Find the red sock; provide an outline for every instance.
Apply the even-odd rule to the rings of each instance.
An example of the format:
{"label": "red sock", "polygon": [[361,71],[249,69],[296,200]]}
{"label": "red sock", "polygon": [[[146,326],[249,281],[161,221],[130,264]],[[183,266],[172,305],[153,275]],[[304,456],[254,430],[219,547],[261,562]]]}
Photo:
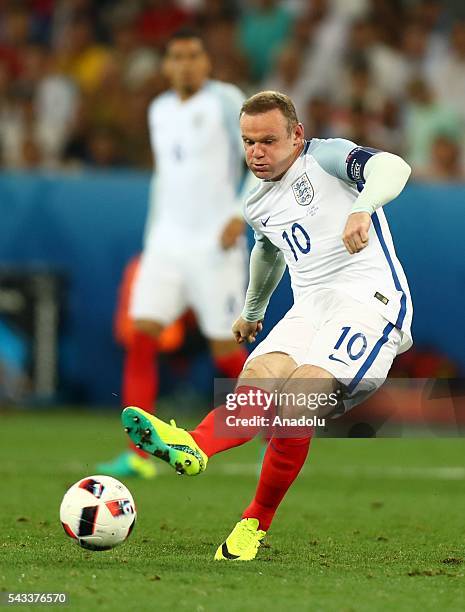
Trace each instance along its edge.
{"label": "red sock", "polygon": [[243,347],[240,347],[235,350],[225,355],[218,356],[214,358],[214,363],[217,369],[228,378],[238,378],[243,368],[245,362],[248,356],[247,350]]}
{"label": "red sock", "polygon": [[[135,332],[130,345],[127,349],[124,361],[123,372],[122,395],[123,404],[127,406],[131,405],[139,407],[150,413],[154,412],[155,402],[158,391],[158,368],[155,362],[158,351],[158,343],[156,339],[142,332]],[[140,455],[145,457],[146,453],[137,449],[131,442],[129,447]]]}
{"label": "red sock", "polygon": [[[241,429],[237,437],[233,437],[234,430],[229,430],[225,424],[227,417],[233,414],[230,409],[229,411],[224,404],[211,411],[190,434],[201,449],[210,457],[215,454],[234,447],[241,445],[255,437],[259,432],[261,428],[248,427]],[[255,414],[262,414],[257,407],[245,406],[241,406],[240,411],[240,416],[251,416]],[[252,386],[242,385],[235,390],[236,395],[241,394],[247,394],[251,391],[265,393],[261,390]],[[237,410],[233,413],[237,416],[238,412]]]}
{"label": "red sock", "polygon": [[299,473],[304,463],[308,453],[311,437],[301,438],[273,438],[268,445],[264,458],[256,493],[251,503],[243,513],[242,518],[257,518],[259,522],[259,528],[265,531],[268,530],[277,509],[287,491]]}

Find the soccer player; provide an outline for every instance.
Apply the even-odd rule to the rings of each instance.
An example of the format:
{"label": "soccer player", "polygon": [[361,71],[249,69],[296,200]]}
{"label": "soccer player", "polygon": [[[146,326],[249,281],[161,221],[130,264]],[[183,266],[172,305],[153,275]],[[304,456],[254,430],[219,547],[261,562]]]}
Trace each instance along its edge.
{"label": "soccer player", "polygon": [[[395,356],[411,347],[412,306],[405,274],[397,258],[382,206],[399,195],[410,176],[410,167],[398,156],[357,145],[344,139],[306,140],[291,100],[280,92],[266,91],[253,96],[242,105],[240,123],[247,164],[261,182],[245,201],[245,217],[255,231],[256,241],[250,257],[250,277],[244,309],[232,329],[237,342],[254,341],[261,328],[268,302],[287,265],[290,273],[294,295],[294,305],[249,357],[237,382],[236,396],[249,397],[261,395],[276,397],[273,387],[280,381],[280,396],[302,390],[306,393],[331,394],[339,398],[335,407],[322,401],[315,412],[322,417],[346,411],[373,393],[385,379]],[[253,559],[281,501],[302,467],[308,451],[313,429],[306,428],[292,437],[273,436],[266,451],[255,496],[230,535],[216,552],[215,559],[248,560]],[[253,430],[234,437],[224,433],[229,407],[225,404],[217,407],[191,432],[166,424],[134,407],[125,408],[122,415],[125,430],[137,445],[166,461],[179,472],[193,475],[202,472],[213,455],[244,443],[255,435]],[[295,407],[284,404],[275,407],[282,416],[295,414]],[[251,406],[245,405],[241,413],[248,414]]]}
{"label": "soccer player", "polygon": [[[148,217],[144,250],[132,292],[130,311],[136,329],[126,355],[123,374],[123,405],[135,404],[152,413],[158,382],[156,362],[160,333],[189,307],[194,311],[200,328],[209,342],[215,367],[224,377],[237,378],[248,355],[244,347],[238,347],[231,335],[231,324],[239,315],[244,298],[246,283],[246,252],[239,189],[245,171],[241,137],[237,119],[244,97],[241,91],[232,84],[209,80],[210,60],[202,41],[195,31],[184,30],[175,34],[167,44],[163,69],[172,89],[158,96],[149,106],[148,119],[155,166],[151,187],[151,206]],[[143,461],[144,453],[133,447],[110,462],[97,465],[100,472],[116,476],[137,475],[148,478],[155,474],[149,461]],[[253,174],[245,177],[244,185],[250,185]]]}

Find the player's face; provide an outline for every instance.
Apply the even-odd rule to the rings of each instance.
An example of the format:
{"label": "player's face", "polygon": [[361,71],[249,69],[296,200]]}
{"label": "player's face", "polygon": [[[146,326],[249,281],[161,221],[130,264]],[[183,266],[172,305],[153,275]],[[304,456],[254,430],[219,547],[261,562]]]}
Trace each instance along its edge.
{"label": "player's face", "polygon": [[250,169],[258,178],[266,180],[279,180],[297,158],[303,148],[304,132],[302,124],[298,124],[289,131],[288,121],[279,109],[274,109],[263,113],[255,115],[242,114],[240,121],[241,132],[245,150],[247,164]]}
{"label": "player's face", "polygon": [[196,38],[174,40],[169,44],[165,58],[164,65],[164,72],[170,82],[171,86],[175,89],[182,98],[186,98],[190,96],[200,89],[207,78],[210,70],[210,62],[201,41]]}

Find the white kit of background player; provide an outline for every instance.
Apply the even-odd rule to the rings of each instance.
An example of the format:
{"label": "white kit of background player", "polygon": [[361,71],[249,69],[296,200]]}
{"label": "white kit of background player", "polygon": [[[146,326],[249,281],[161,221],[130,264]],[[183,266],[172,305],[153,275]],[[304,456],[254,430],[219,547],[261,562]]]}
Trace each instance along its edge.
{"label": "white kit of background player", "polygon": [[243,147],[238,126],[238,118],[244,95],[233,85],[210,80],[196,93],[183,102],[174,90],[168,91],[154,100],[149,109],[149,123],[151,142],[156,164],[156,173],[152,182],[151,207],[140,271],[133,292],[131,314],[135,319],[152,319],[164,324],[172,322],[190,306],[194,309],[201,329],[208,338],[231,339],[231,324],[241,311],[245,289],[245,243],[241,239],[237,245],[225,250],[220,246],[220,234],[229,220],[241,214],[238,191],[243,165]]}

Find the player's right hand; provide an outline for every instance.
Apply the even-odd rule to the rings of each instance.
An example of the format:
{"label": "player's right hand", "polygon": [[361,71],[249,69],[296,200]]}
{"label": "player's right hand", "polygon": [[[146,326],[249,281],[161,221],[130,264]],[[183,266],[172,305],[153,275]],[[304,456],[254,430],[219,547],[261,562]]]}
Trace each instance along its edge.
{"label": "player's right hand", "polygon": [[232,331],[236,341],[238,343],[250,342],[251,343],[255,342],[257,334],[261,332],[263,328],[262,321],[250,322],[246,321],[241,317],[232,325]]}
{"label": "player's right hand", "polygon": [[368,246],[369,236],[369,230],[371,223],[371,217],[369,213],[365,212],[356,212],[349,215],[345,226],[342,238],[344,244],[348,252],[352,255],[359,252]]}

